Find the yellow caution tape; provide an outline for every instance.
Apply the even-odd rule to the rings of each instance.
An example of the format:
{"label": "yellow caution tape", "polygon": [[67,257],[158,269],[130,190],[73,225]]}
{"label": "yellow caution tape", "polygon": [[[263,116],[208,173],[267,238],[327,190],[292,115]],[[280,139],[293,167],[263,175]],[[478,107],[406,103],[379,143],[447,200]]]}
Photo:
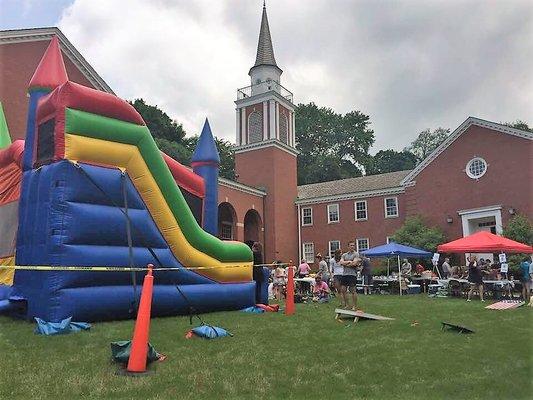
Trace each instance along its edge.
{"label": "yellow caution tape", "polygon": [[[12,266],[0,266],[0,270],[4,269],[38,271],[84,271],[107,272],[137,272],[148,271],[148,267],[115,267],[93,266]],[[204,270],[220,268],[240,268],[248,266],[248,264],[240,264],[238,265],[230,265],[207,267],[190,267],[184,268],[170,267],[152,268],[153,271],[169,271],[192,270]]]}

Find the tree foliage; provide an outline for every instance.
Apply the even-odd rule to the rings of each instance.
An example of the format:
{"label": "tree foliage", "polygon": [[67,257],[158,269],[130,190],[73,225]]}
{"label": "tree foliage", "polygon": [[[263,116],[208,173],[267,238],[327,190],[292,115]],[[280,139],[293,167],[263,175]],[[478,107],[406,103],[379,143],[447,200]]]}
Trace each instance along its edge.
{"label": "tree foliage", "polygon": [[[219,154],[221,162],[219,169],[219,176],[225,178],[233,180],[235,179],[235,162],[234,151],[235,145],[230,142],[226,140],[215,137],[215,141]],[[199,139],[198,134],[187,139],[187,145],[189,153],[188,159],[189,163],[195,148]]]}
{"label": "tree foliage", "polygon": [[525,244],[533,245],[533,226],[527,217],[523,215],[517,214],[510,219],[507,225],[503,230],[503,235],[508,238]]}
{"label": "tree foliage", "polygon": [[450,132],[450,129],[445,129],[440,127],[432,131],[429,128],[419,133],[418,137],[404,150],[406,150],[412,153],[416,156],[418,162],[421,162],[447,138]]}
{"label": "tree foliage", "polygon": [[367,166],[366,171],[366,175],[373,175],[412,169],[417,165],[417,157],[412,153],[406,150],[400,152],[390,149],[388,150],[381,150],[372,157]]}
{"label": "tree foliage", "polygon": [[295,120],[297,139],[297,150],[301,152],[298,158],[298,185],[361,176],[365,166],[371,157],[368,153],[370,147],[374,142],[374,132],[369,128],[370,124],[369,117],[358,111],[352,111],[344,115],[334,112],[331,108],[319,107],[313,103],[299,104],[295,111]]}
{"label": "tree foliage", "polygon": [[516,122],[506,122],[502,124],[513,128],[518,129],[529,132],[533,132],[533,128],[529,127],[529,126],[525,121],[519,120],[514,121]]}
{"label": "tree foliage", "polygon": [[[533,245],[533,226],[527,216],[517,214],[510,219],[508,223],[503,229],[503,236],[521,243]],[[521,276],[522,272],[520,268],[520,264],[526,254],[512,254],[508,256],[507,261],[509,265],[509,273],[517,276]]]}
{"label": "tree foliage", "polygon": [[[186,133],[181,124],[173,120],[163,111],[156,106],[149,105],[142,99],[137,99],[130,103],[137,110],[144,120],[152,135],[159,149],[174,159],[185,165],[190,165],[192,155],[196,147],[199,136],[186,137]],[[215,137],[215,141],[219,152],[221,161],[219,175],[229,179],[235,179],[234,168],[235,168],[234,155],[234,145],[227,141]]]}
{"label": "tree foliage", "polygon": [[181,124],[180,124],[173,120],[164,112],[156,106],[149,105],[142,99],[137,99],[130,103],[141,115],[150,131],[155,138],[161,138],[173,142],[179,143],[184,139],[186,134]]}
{"label": "tree foliage", "polygon": [[421,215],[417,215],[406,218],[404,224],[396,231],[392,237],[392,240],[398,243],[416,247],[428,251],[435,252],[438,245],[444,243],[446,238],[441,229],[437,227],[430,227],[426,225]]}

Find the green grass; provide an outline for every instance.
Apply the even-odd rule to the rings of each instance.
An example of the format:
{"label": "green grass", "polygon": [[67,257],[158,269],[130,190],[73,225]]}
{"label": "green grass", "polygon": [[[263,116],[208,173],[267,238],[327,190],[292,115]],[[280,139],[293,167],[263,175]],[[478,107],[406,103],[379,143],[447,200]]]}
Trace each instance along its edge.
{"label": "green grass", "polygon": [[[160,318],[152,320],[150,340],[157,350],[169,356],[166,361],[153,364],[154,375],[135,378],[116,375],[117,366],[110,362],[109,342],[131,338],[133,321],[125,321],[93,324],[92,331],[57,337],[43,337],[33,334],[33,324],[0,317],[0,399],[28,398],[84,398],[227,399],[251,398],[280,399],[524,399],[532,397],[532,366],[533,342],[532,309],[527,307],[506,311],[485,310],[479,301],[467,302],[457,299],[432,299],[420,296],[360,296],[360,306],[366,311],[396,318],[392,321],[335,322],[333,311],[338,301],[322,305],[298,303],[295,316],[287,317],[282,314],[249,314],[237,312],[214,313],[203,316],[208,323],[226,328],[236,336],[211,341],[196,339],[187,340],[183,337],[190,326],[187,317]],[[469,335],[441,331],[440,321],[455,322],[473,328],[477,333]],[[410,326],[413,320],[420,322],[417,326]]]}

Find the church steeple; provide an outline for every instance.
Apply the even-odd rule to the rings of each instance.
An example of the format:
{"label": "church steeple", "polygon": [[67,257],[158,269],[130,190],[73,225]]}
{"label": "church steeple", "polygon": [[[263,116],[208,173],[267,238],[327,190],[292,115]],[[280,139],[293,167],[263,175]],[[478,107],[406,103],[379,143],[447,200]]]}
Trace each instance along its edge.
{"label": "church steeple", "polygon": [[280,84],[280,77],[283,71],[278,66],[275,59],[270,31],[265,3],[264,2],[263,7],[261,23],[258,43],[255,63],[249,71],[249,75],[251,78],[251,84],[256,85],[263,82],[274,81]]}
{"label": "church steeple", "polygon": [[262,15],[255,63],[249,71],[249,75],[251,79],[251,85],[237,90],[236,111],[236,142],[238,146],[255,145],[252,147],[275,145],[295,155],[294,113],[293,94],[281,85],[280,78],[283,71],[278,67],[275,58],[265,3],[263,6]]}
{"label": "church steeple", "polygon": [[298,249],[285,238],[297,236],[297,228],[298,224],[294,201],[297,197],[297,158],[293,96],[291,92],[281,85],[280,78],[282,71],[276,63],[265,4],[263,6],[261,23],[255,63],[250,70],[251,85],[237,90],[236,111],[236,130],[235,171],[238,182],[261,189],[267,193],[263,200],[264,214],[264,223],[265,259],[270,260],[286,260],[295,259]]}
{"label": "church steeple", "polygon": [[258,42],[256,60],[254,66],[251,68],[261,65],[266,65],[277,66],[275,59],[269,26],[265,2],[263,8],[261,24],[259,38]]}

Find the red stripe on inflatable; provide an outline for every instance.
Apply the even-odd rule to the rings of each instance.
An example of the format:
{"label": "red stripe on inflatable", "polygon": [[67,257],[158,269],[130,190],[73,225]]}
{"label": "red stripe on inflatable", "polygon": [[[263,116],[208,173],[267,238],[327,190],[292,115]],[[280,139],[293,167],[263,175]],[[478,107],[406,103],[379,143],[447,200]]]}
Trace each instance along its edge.
{"label": "red stripe on inflatable", "polygon": [[205,184],[203,178],[196,174],[192,171],[180,163],[169,156],[162,152],[161,153],[165,162],[169,168],[172,175],[178,184],[192,194],[199,197],[203,199],[205,196]]}
{"label": "red stripe on inflatable", "polygon": [[42,98],[39,102],[36,118],[36,140],[38,133],[37,127],[51,118],[55,118],[55,160],[64,158],[64,149],[65,143],[64,139],[65,109],[70,108],[87,112],[144,126],[145,122],[137,111],[130,104],[114,95],[100,91],[69,81],[53,90],[50,94]]}
{"label": "red stripe on inflatable", "polygon": [[0,205],[2,205],[18,200],[20,196],[20,190],[22,178],[22,157],[24,149],[24,140],[16,140],[7,148],[0,151]]}
{"label": "red stripe on inflatable", "polygon": [[140,125],[145,125],[144,121],[138,112],[130,104],[114,95],[100,91],[69,81],[57,88],[46,97],[39,105],[37,113],[37,121],[48,115],[54,114],[57,109],[62,108],[70,108],[88,112]]}
{"label": "red stripe on inflatable", "polygon": [[191,165],[193,167],[207,166],[211,166],[213,165],[218,166],[219,164],[213,161],[195,161],[197,162],[192,162]]}

